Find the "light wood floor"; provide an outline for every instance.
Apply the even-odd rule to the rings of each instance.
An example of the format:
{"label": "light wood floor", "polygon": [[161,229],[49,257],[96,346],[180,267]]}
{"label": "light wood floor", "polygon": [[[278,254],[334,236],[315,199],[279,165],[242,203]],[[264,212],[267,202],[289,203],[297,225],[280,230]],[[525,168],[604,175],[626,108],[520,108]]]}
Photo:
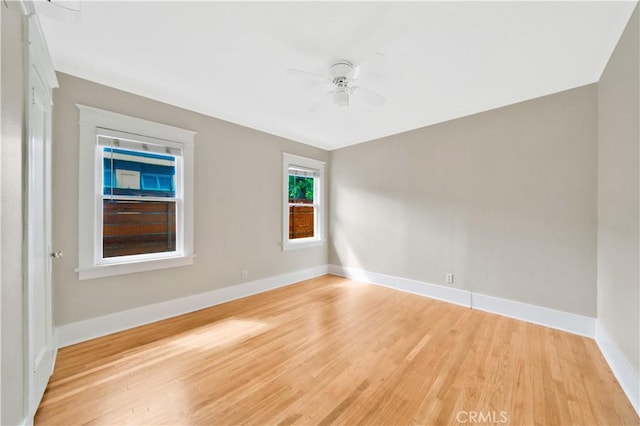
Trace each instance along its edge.
{"label": "light wood floor", "polygon": [[35,418],[37,424],[318,424],[473,424],[472,420],[501,424],[639,424],[639,419],[612,374],[593,340],[538,326],[429,299],[333,276],[327,276],[61,349],[54,374]]}

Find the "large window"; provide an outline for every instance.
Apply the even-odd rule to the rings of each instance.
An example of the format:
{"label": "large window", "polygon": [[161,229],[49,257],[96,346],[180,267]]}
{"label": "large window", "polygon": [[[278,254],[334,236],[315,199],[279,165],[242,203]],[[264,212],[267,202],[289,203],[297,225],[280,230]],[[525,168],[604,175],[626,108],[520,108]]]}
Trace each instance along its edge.
{"label": "large window", "polygon": [[283,159],[284,194],[283,199],[283,249],[285,250],[322,244],[324,240],[323,229],[323,202],[322,197],[324,181],[324,162],[288,154],[284,154]]}
{"label": "large window", "polygon": [[115,258],[121,262],[124,257],[156,253],[173,253],[177,251],[176,236],[177,212],[182,210],[182,200],[178,195],[175,179],[178,169],[177,156],[181,154],[179,148],[171,148],[159,143],[152,145],[131,140],[105,136],[98,134],[98,144],[102,157],[103,180],[102,185],[102,249],[101,260],[106,263],[106,259]]}
{"label": "large window", "polygon": [[79,266],[78,270],[80,279],[100,277],[191,264],[193,260],[192,242],[193,144],[194,132],[89,107],[78,105],[80,112],[80,143]]}

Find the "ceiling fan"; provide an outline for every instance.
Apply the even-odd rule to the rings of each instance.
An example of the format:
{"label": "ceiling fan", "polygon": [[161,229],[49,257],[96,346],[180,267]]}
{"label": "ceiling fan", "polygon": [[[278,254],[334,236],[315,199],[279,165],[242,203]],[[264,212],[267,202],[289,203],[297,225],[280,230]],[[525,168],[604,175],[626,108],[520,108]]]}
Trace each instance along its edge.
{"label": "ceiling fan", "polygon": [[321,75],[307,71],[298,69],[287,69],[288,73],[296,75],[309,76],[323,80],[332,85],[332,89],[324,94],[320,100],[310,109],[315,112],[322,106],[327,104],[331,101],[334,105],[343,107],[349,106],[351,96],[357,96],[363,101],[371,105],[377,106],[382,104],[386,101],[385,97],[371,90],[356,84],[362,65],[375,59],[380,60],[387,59],[384,54],[376,52],[359,64],[355,65],[350,61],[345,59],[337,60],[329,65],[329,76]]}

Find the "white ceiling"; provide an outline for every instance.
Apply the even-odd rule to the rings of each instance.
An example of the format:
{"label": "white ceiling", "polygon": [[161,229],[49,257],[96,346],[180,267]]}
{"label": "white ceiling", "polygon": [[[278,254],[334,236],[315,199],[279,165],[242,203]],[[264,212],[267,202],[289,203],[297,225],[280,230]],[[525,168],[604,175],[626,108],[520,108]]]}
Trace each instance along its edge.
{"label": "white ceiling", "polygon": [[[335,149],[572,88],[597,81],[634,8],[636,1],[508,2],[419,2],[397,3],[375,2],[102,2],[85,1],[62,3],[72,7],[80,3],[80,12],[72,12],[45,1],[36,4],[56,70],[113,87],[325,149]],[[332,107],[316,112],[309,111],[331,85],[285,73],[288,68],[299,68],[326,75],[331,60],[348,59],[357,63],[376,51],[386,54],[386,64],[372,62],[363,67],[359,84],[387,96],[388,100],[379,108],[354,101],[350,107]]]}

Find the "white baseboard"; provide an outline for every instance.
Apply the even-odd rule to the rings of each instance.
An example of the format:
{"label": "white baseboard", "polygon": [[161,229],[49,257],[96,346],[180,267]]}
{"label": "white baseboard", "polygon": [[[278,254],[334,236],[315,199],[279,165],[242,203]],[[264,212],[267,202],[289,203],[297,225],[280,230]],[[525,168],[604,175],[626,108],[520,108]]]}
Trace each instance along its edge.
{"label": "white baseboard", "polygon": [[459,305],[497,314],[591,338],[595,338],[595,318],[588,317],[538,306],[485,295],[465,290],[452,288],[414,280],[366,271],[355,268],[333,265],[329,265],[329,273],[375,284],[452,303]]}
{"label": "white baseboard", "polygon": [[472,295],[472,308],[544,326],[591,338],[595,338],[596,319],[594,318],[543,307],[486,295],[474,292]]}
{"label": "white baseboard", "polygon": [[59,326],[55,328],[55,333],[58,347],[64,347],[142,325],[191,312],[295,283],[327,274],[329,268],[325,265],[253,281],[229,287],[225,287],[207,292],[145,306]]}
{"label": "white baseboard", "polygon": [[346,267],[335,265],[329,265],[329,273],[340,276],[395,289],[402,291],[456,304],[461,306],[470,307],[470,293],[469,291],[427,283],[410,279],[361,270],[356,268]]}
{"label": "white baseboard", "polygon": [[598,320],[595,339],[599,348],[617,380],[637,413],[640,417],[640,380],[622,352],[606,332]]}

